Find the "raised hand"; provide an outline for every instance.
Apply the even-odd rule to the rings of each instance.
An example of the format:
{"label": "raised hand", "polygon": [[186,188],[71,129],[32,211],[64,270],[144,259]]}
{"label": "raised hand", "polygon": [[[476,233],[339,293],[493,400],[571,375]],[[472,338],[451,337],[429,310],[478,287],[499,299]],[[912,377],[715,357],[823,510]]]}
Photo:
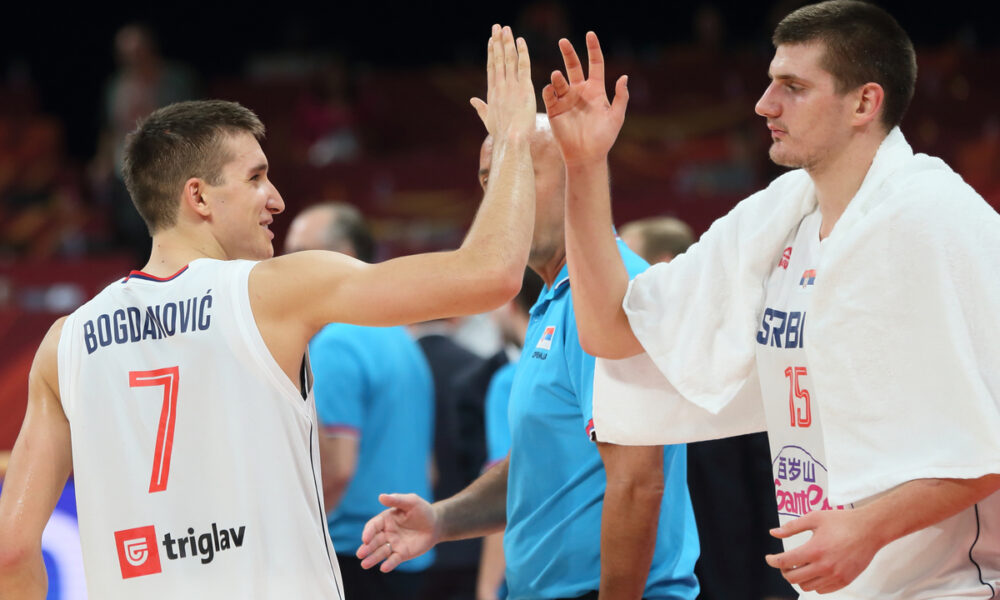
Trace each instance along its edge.
{"label": "raised hand", "polygon": [[435,512],[429,503],[415,494],[380,494],[379,501],[388,508],[368,521],[362,532],[362,542],[355,555],[362,560],[361,565],[365,570],[381,563],[380,572],[389,572],[403,562],[423,554],[433,547],[440,539]]}
{"label": "raised hand", "polygon": [[530,59],[526,43],[523,38],[514,39],[511,29],[495,24],[488,44],[487,61],[487,101],[475,97],[470,100],[490,134],[496,140],[512,135],[527,136],[535,127],[536,101],[530,71]]}
{"label": "raised hand", "polygon": [[605,160],[623,124],[628,97],[627,76],[621,76],[616,82],[614,100],[609,102],[605,88],[604,60],[598,38],[594,32],[588,32],[586,36],[589,64],[588,77],[584,76],[583,68],[579,58],[571,43],[564,38],[559,43],[566,69],[566,75],[557,70],[552,72],[550,84],[543,89],[542,96],[555,138],[558,142],[567,166],[584,165]]}
{"label": "raised hand", "polygon": [[836,591],[850,584],[868,565],[881,546],[869,525],[864,520],[858,510],[813,511],[770,531],[775,537],[784,538],[806,531],[812,531],[812,537],[801,546],[779,554],[766,556],[766,560],[770,566],[780,569],[786,580],[801,587],[805,591],[815,591],[821,594]]}

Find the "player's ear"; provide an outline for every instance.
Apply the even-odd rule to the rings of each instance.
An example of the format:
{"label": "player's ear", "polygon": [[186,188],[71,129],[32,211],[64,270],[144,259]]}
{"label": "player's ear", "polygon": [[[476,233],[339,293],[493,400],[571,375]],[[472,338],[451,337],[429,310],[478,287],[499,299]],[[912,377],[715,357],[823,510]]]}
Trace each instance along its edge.
{"label": "player's ear", "polygon": [[881,114],[884,102],[884,91],[881,85],[872,81],[861,86],[854,92],[856,95],[856,101],[853,119],[855,126],[865,125],[879,118]]}
{"label": "player's ear", "polygon": [[185,182],[182,193],[182,206],[203,217],[208,217],[211,213],[211,208],[207,200],[205,193],[207,186],[202,178],[192,177]]}

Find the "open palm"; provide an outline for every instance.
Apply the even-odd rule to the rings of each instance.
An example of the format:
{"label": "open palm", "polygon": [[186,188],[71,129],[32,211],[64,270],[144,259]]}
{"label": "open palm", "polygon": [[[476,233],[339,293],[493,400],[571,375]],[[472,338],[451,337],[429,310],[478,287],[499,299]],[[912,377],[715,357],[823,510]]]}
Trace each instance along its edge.
{"label": "open palm", "polygon": [[605,160],[622,126],[628,99],[627,76],[620,77],[616,82],[614,100],[609,102],[605,88],[604,58],[595,32],[588,32],[586,36],[589,66],[588,77],[584,76],[583,67],[575,50],[569,40],[561,39],[559,43],[566,69],[566,75],[557,70],[551,74],[551,83],[543,89],[542,96],[554,135],[559,145],[567,165],[571,166]]}

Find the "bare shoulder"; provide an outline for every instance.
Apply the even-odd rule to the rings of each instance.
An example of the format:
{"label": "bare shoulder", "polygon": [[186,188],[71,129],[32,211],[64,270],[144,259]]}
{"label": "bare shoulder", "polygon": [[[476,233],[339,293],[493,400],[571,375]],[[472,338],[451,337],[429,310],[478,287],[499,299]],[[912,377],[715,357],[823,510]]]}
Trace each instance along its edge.
{"label": "bare shoulder", "polygon": [[311,281],[318,279],[328,283],[330,279],[343,277],[365,263],[340,253],[320,250],[307,250],[260,261],[253,268],[250,275],[251,292],[260,287],[260,294],[281,293],[282,289],[274,289],[273,286],[280,285],[284,288],[296,288],[309,285]]}
{"label": "bare shoulder", "polygon": [[58,347],[64,325],[67,317],[63,316],[56,320],[45,335],[37,351],[31,368],[30,379],[44,381],[54,392],[58,392]]}

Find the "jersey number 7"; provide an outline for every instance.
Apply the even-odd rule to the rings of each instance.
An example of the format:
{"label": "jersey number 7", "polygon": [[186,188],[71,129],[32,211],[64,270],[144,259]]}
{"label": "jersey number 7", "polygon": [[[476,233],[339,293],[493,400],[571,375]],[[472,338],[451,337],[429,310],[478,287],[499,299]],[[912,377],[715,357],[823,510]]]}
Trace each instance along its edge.
{"label": "jersey number 7", "polygon": [[149,494],[166,490],[169,472],[174,432],[179,381],[179,368],[176,366],[147,371],[129,371],[129,386],[134,387],[164,386],[163,401],[159,421],[153,460],[152,472],[149,489]]}

